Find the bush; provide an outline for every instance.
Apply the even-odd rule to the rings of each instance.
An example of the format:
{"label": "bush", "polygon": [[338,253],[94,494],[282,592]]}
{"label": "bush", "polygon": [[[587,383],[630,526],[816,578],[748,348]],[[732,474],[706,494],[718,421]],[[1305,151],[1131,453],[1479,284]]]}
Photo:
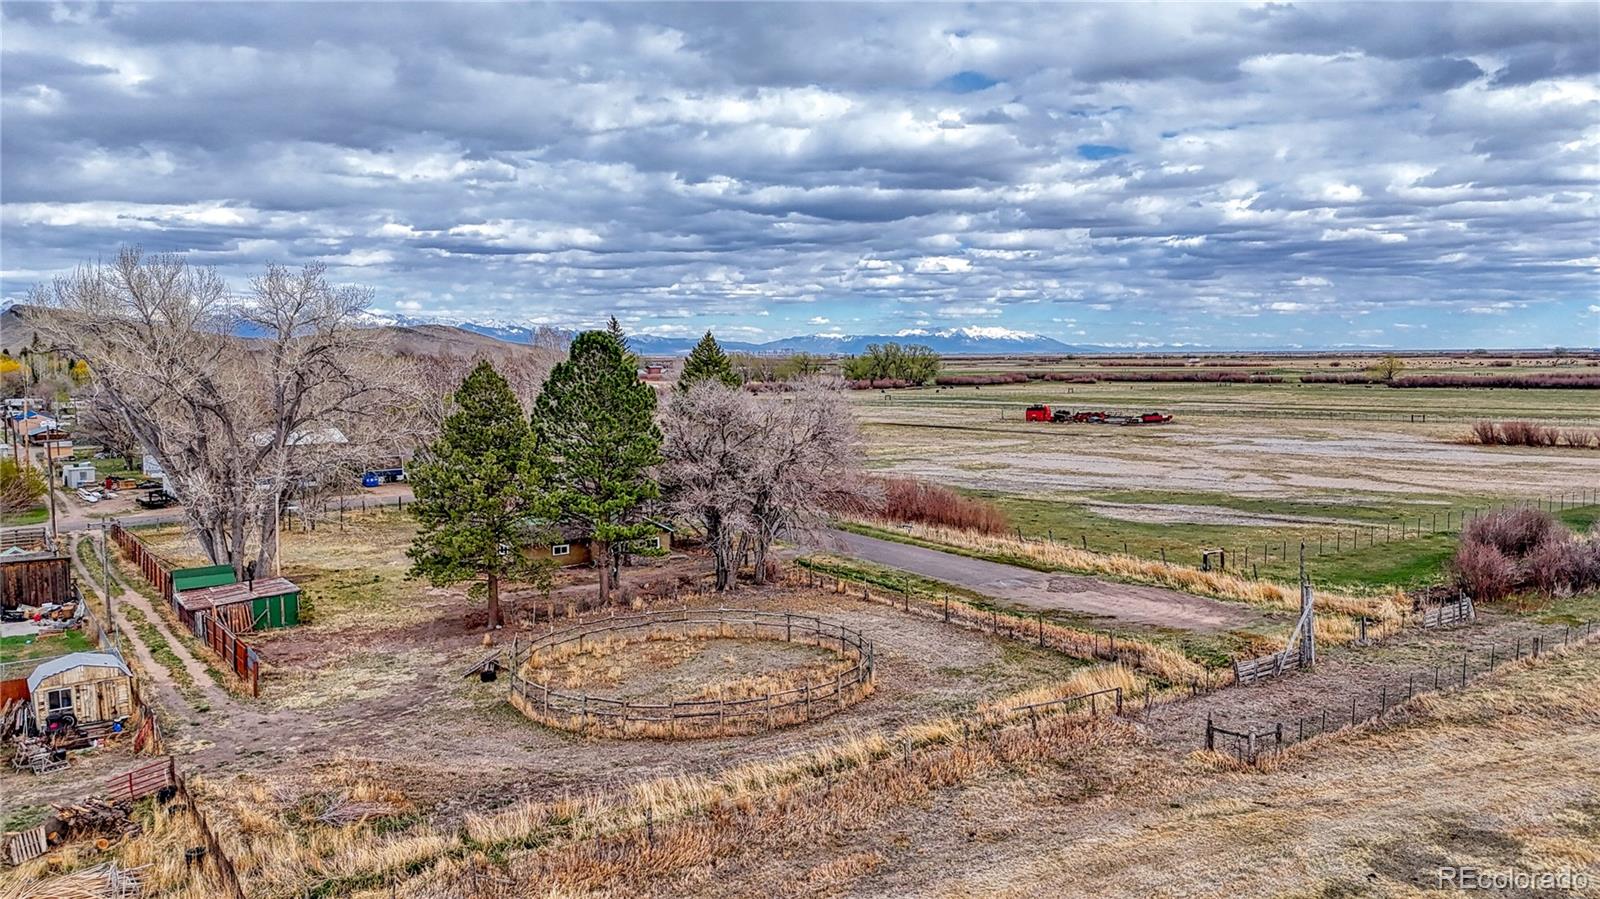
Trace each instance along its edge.
{"label": "bush", "polygon": [[1450,375],[1402,376],[1388,382],[1390,387],[1401,388],[1500,388],[1523,389],[1600,389],[1600,375],[1576,373],[1553,373],[1549,374],[1507,375]]}
{"label": "bush", "polygon": [[1494,445],[1502,442],[1497,423],[1490,421],[1477,421],[1472,424],[1472,439],[1477,443],[1485,445]]}
{"label": "bush", "polygon": [[1517,566],[1514,561],[1493,545],[1463,540],[1450,566],[1452,579],[1456,587],[1465,592],[1477,601],[1492,601],[1504,598],[1516,587],[1518,580]]}
{"label": "bush", "polygon": [[1600,543],[1578,540],[1548,541],[1535,548],[1525,561],[1527,579],[1531,584],[1547,594],[1577,592],[1600,587]]}
{"label": "bush", "polygon": [[1517,509],[1488,513],[1474,518],[1463,530],[1460,541],[1464,544],[1481,544],[1493,547],[1502,554],[1514,559],[1522,558],[1544,543],[1562,540],[1567,532],[1548,512],[1530,509]]}
{"label": "bush", "polygon": [[932,524],[993,534],[1008,532],[1010,528],[1007,516],[999,507],[985,500],[966,496],[948,488],[908,478],[885,478],[883,482],[883,505],[877,511],[889,520]]}

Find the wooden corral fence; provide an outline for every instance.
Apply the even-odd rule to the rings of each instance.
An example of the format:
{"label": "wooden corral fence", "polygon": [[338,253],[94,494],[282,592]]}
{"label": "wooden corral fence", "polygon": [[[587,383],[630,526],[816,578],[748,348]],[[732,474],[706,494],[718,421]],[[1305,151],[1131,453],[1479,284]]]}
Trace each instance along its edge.
{"label": "wooden corral fence", "polygon": [[1424,610],[1420,620],[1421,626],[1425,628],[1441,627],[1475,620],[1476,615],[1474,603],[1470,596],[1463,593],[1457,601],[1444,604]]}
{"label": "wooden corral fence", "polygon": [[173,590],[171,572],[174,566],[153,551],[138,537],[117,523],[110,525],[110,536],[137,567],[146,581],[159,590],[163,601],[171,608],[175,618],[218,655],[249,689],[252,696],[259,696],[259,672],[261,659],[258,651],[208,611],[187,612],[178,604]]}
{"label": "wooden corral fence", "polygon": [[[1026,617],[993,609],[981,609],[947,593],[915,590],[888,591],[860,579],[817,570],[803,560],[793,568],[784,569],[790,582],[887,605],[924,619],[937,621],[1015,641],[1055,650],[1074,657],[1118,663],[1137,670],[1146,670],[1144,650],[1137,641],[1117,640],[1116,635],[1065,629],[1046,622],[1042,612]],[[1208,670],[1203,678],[1192,679],[1187,685],[1177,680],[1175,686],[1188,686],[1191,695],[1200,695],[1231,684],[1224,672],[1215,676]]]}
{"label": "wooden corral fence", "polygon": [[1235,681],[1241,685],[1249,685],[1296,670],[1312,668],[1315,661],[1314,593],[1308,581],[1301,579],[1301,613],[1283,650],[1255,659],[1234,661]]}
{"label": "wooden corral fence", "polygon": [[1562,625],[1512,641],[1472,647],[1457,656],[1440,659],[1435,665],[1371,685],[1350,694],[1346,704],[1316,708],[1304,714],[1249,729],[1235,729],[1218,726],[1208,715],[1203,747],[1233,756],[1248,765],[1305,740],[1367,722],[1382,722],[1393,710],[1419,695],[1464,688],[1474,679],[1508,663],[1537,658],[1552,651],[1600,638],[1600,623],[1590,620],[1580,625]]}
{"label": "wooden corral fence", "polygon": [[[827,716],[861,699],[874,679],[875,649],[860,631],[806,614],[739,609],[682,609],[606,617],[555,631],[525,646],[513,645],[510,661],[509,693],[512,704],[533,720],[563,729],[612,731],[621,734],[678,735],[765,730],[784,724]],[[617,634],[704,634],[709,627],[713,635],[796,642],[831,649],[853,664],[834,672],[830,678],[786,690],[740,699],[671,700],[666,702],[636,702],[589,694],[558,691],[524,676],[523,667],[541,654],[570,644],[579,647]]]}

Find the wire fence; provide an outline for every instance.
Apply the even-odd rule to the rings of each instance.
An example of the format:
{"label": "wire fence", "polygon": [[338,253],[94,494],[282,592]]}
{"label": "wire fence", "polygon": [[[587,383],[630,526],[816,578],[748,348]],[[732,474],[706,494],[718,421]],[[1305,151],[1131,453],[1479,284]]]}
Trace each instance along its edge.
{"label": "wire fence", "polygon": [[[1286,533],[1279,531],[1267,539],[1201,549],[1199,560],[1192,566],[1200,570],[1230,570],[1259,578],[1259,568],[1264,565],[1294,563],[1303,544],[1308,558],[1352,552],[1435,535],[1461,533],[1470,522],[1484,515],[1516,509],[1531,509],[1557,513],[1600,505],[1600,488],[1583,488],[1536,497],[1465,507],[1454,507],[1421,515],[1396,515],[1391,521],[1380,523],[1308,523],[1307,528]],[[1141,555],[1170,564],[1195,551],[1194,547],[1145,547],[1138,539],[1112,538],[1108,546],[1105,536],[1097,535],[1092,542],[1088,530],[1079,530],[1075,542],[1070,532],[1048,529],[1042,534],[1029,534],[1017,527],[1013,533],[1019,541],[1072,545],[1089,552]]]}
{"label": "wire fence", "polygon": [[1600,627],[1591,619],[1579,625],[1560,625],[1514,640],[1505,640],[1464,648],[1460,654],[1438,659],[1435,664],[1390,677],[1351,693],[1346,704],[1324,705],[1296,715],[1238,729],[1223,727],[1208,716],[1203,739],[1204,748],[1230,755],[1244,763],[1255,764],[1302,741],[1370,721],[1381,722],[1396,709],[1420,694],[1466,688],[1472,680],[1508,663],[1541,656],[1552,650],[1588,641],[1600,634]]}

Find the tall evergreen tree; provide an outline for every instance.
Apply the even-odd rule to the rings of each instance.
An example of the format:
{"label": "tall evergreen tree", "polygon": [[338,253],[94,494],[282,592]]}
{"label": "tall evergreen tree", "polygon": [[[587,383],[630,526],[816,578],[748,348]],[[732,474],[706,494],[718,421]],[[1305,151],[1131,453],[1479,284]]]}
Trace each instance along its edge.
{"label": "tall evergreen tree", "polygon": [[617,319],[614,315],[609,317],[606,333],[616,340],[622,348],[624,359],[629,368],[637,372],[641,364],[639,356],[632,351],[631,344]]}
{"label": "tall evergreen tree", "polygon": [[535,403],[532,421],[537,465],[549,490],[545,497],[546,518],[571,526],[590,539],[592,554],[600,573],[600,601],[607,602],[618,571],[619,545],[653,536],[654,527],[642,519],[646,505],[659,497],[659,487],[649,471],[660,461],[661,434],[654,420],[656,397],[654,389],[639,381],[623,344],[613,333],[594,331],[580,334],[573,340],[568,359],[555,367]]}
{"label": "tall evergreen tree", "polygon": [[538,473],[531,463],[532,431],[507,381],[485,360],[471,371],[455,395],[456,410],[445,419],[440,435],[406,471],[416,498],[410,509],[421,525],[407,556],[412,560],[411,575],[425,577],[437,587],[472,581],[471,594],[487,597],[489,629],[503,625],[499,599],[502,581],[517,580],[548,585],[550,562],[533,560],[525,550],[536,535],[529,522],[537,511]]}
{"label": "tall evergreen tree", "polygon": [[677,383],[678,390],[686,392],[701,381],[715,381],[730,387],[738,387],[742,380],[732,369],[731,362],[709,329],[687,357]]}

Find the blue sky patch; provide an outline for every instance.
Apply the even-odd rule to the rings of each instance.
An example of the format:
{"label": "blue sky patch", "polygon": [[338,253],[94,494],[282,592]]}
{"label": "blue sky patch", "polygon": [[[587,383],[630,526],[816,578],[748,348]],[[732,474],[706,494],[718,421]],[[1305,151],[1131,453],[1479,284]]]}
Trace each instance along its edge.
{"label": "blue sky patch", "polygon": [[964,70],[942,79],[937,86],[941,89],[960,94],[982,91],[1001,82],[979,71]]}
{"label": "blue sky patch", "polygon": [[1100,144],[1080,144],[1077,148],[1078,155],[1085,159],[1095,161],[1107,159],[1126,154],[1130,152],[1127,148]]}

